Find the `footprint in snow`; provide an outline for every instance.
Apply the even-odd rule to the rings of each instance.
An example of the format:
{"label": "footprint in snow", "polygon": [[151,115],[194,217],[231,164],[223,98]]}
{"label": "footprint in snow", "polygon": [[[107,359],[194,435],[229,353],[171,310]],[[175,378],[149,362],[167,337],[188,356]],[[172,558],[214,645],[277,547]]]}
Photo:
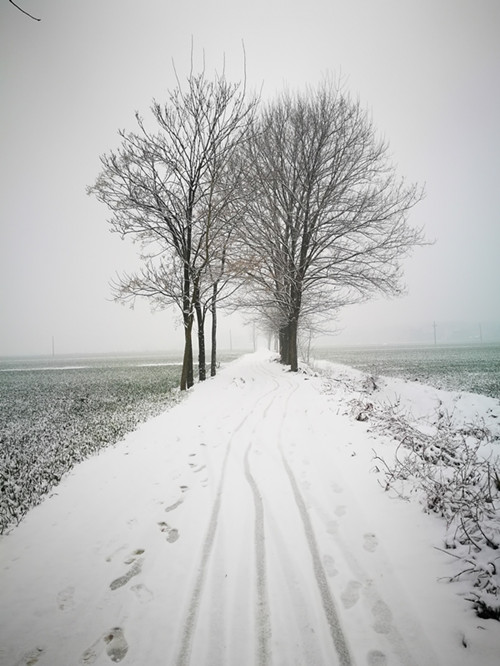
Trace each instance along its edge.
{"label": "footprint in snow", "polygon": [[385,654],[378,650],[371,650],[367,656],[367,660],[368,666],[386,666],[387,662],[387,658]]}
{"label": "footprint in snow", "polygon": [[348,582],[348,583],[345,589],[341,595],[341,600],[343,605],[347,610],[353,606],[358,602],[360,594],[360,589],[363,585],[358,581],[352,580]]}
{"label": "footprint in snow", "polygon": [[136,556],[141,554],[145,551],[142,549],[138,549],[135,553],[130,556],[125,562],[125,564],[132,564],[128,570],[125,574],[114,580],[110,584],[111,590],[115,590],[125,585],[129,582],[131,578],[137,575],[141,572],[143,562],[142,558],[136,560]]}
{"label": "footprint in snow", "polygon": [[329,577],[333,577],[337,575],[338,571],[335,566],[334,558],[331,555],[327,554],[323,557],[323,562],[326,573]]}
{"label": "footprint in snow", "polygon": [[110,660],[116,663],[122,661],[128,651],[128,645],[125,639],[123,631],[121,627],[115,627],[97,639],[81,656],[79,663],[84,666],[95,663],[106,647],[106,653]]}
{"label": "footprint in snow", "polygon": [[378,540],[375,534],[371,533],[366,533],[363,538],[363,548],[369,552],[374,552],[378,545]]}
{"label": "footprint in snow", "polygon": [[144,549],[137,549],[131,553],[124,561],[124,564],[130,564],[137,560],[138,556],[142,555],[145,552]]}
{"label": "footprint in snow", "polygon": [[74,608],[74,596],[75,588],[72,586],[68,586],[57,594],[57,600],[59,609],[63,611],[69,610]]}
{"label": "footprint in snow", "polygon": [[381,600],[378,600],[375,604],[372,610],[375,620],[373,627],[376,632],[380,634],[387,634],[390,632],[392,620],[392,615],[391,611],[387,605]]}
{"label": "footprint in snow", "polygon": [[98,639],[97,641],[84,651],[80,659],[79,663],[85,666],[89,664],[93,664],[97,659],[99,655],[101,650],[98,649],[98,646],[101,640],[102,639]]}
{"label": "footprint in snow", "polygon": [[123,660],[128,650],[128,645],[123,634],[123,630],[119,627],[115,627],[108,634],[104,636],[104,641],[107,645],[106,652],[109,658],[115,663]]}
{"label": "footprint in snow", "polygon": [[174,510],[180,506],[183,502],[183,498],[181,498],[171,505],[165,508],[165,512],[169,512]]}
{"label": "footprint in snow", "polygon": [[163,521],[158,523],[161,532],[167,533],[167,540],[169,543],[173,543],[178,540],[180,535],[178,530],[169,526],[166,522]]}
{"label": "footprint in snow", "polygon": [[146,603],[150,601],[154,598],[154,595],[148,587],[143,584],[138,584],[131,587],[131,590],[136,596],[141,603]]}
{"label": "footprint in snow", "polygon": [[23,655],[20,660],[16,662],[14,666],[34,666],[38,661],[44,652],[43,648],[36,647]]}
{"label": "footprint in snow", "polygon": [[341,517],[345,515],[347,510],[345,506],[344,505],[340,505],[336,507],[335,512],[336,516]]}

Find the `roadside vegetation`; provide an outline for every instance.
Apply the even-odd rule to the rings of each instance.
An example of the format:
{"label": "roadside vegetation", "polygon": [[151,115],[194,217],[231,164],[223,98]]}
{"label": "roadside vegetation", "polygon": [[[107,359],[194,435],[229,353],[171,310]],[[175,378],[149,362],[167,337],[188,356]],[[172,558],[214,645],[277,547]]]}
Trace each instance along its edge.
{"label": "roadside vegetation", "polygon": [[443,521],[442,543],[436,546],[456,561],[449,582],[462,581],[465,585],[465,594],[479,617],[500,620],[500,446],[500,431],[496,413],[490,412],[489,426],[484,422],[488,412],[470,418],[454,414],[449,405],[438,403],[433,413],[424,417],[415,415],[407,403],[396,398],[389,400],[382,390],[384,379],[360,372],[358,379],[348,375],[325,379],[325,393],[338,392],[339,382],[343,384],[345,395],[345,411],[364,426],[369,434],[376,435],[376,442],[373,446],[373,471],[380,475],[380,485],[394,499],[419,502],[426,513],[438,515]]}

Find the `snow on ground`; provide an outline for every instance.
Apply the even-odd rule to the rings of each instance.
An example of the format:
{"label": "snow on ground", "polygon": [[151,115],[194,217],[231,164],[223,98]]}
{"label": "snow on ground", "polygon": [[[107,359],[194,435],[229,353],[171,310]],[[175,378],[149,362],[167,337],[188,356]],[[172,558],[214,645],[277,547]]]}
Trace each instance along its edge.
{"label": "snow on ground", "polygon": [[[416,504],[388,498],[375,471],[373,448],[389,444],[346,410],[355,372],[336,366],[325,391],[325,376],[286,372],[268,353],[257,353],[232,362],[217,377],[197,386],[181,404],[142,425],[118,444],[79,464],[39,507],[34,508],[17,528],[0,538],[0,665],[5,666],[70,666],[119,662],[137,666],[310,665],[497,665],[500,661],[500,622],[478,618],[464,598],[463,584],[444,582],[456,569],[456,561],[434,547],[442,544],[443,523]],[[391,391],[423,414],[434,411],[436,390],[384,379],[380,399],[392,399]],[[473,400],[439,392],[439,398],[467,414],[476,409],[495,423],[499,402],[477,396]]]}

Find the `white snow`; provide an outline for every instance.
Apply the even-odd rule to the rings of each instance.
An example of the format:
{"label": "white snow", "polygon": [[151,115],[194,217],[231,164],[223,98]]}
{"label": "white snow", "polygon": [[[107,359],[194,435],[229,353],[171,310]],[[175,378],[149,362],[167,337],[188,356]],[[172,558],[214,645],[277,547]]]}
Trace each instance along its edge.
{"label": "white snow", "polygon": [[[136,666],[185,665],[319,665],[326,664],[494,666],[500,663],[500,622],[478,618],[465,597],[464,583],[446,583],[458,563],[441,550],[444,526],[436,516],[425,514],[419,504],[389,498],[373,465],[373,448],[390,447],[387,439],[370,431],[369,422],[357,422],[347,408],[358,378],[360,396],[363,376],[342,366],[329,365],[330,379],[308,373],[288,373],[265,352],[245,356],[224,368],[217,377],[195,387],[182,403],[142,425],[121,442],[78,465],[41,505],[30,511],[21,524],[0,540],[0,665],[68,666],[120,662]],[[380,378],[381,388],[369,399],[393,400],[395,396],[418,417],[429,420],[441,400],[457,419],[483,415],[497,427],[500,413],[498,401],[468,394],[450,394],[413,383]]]}

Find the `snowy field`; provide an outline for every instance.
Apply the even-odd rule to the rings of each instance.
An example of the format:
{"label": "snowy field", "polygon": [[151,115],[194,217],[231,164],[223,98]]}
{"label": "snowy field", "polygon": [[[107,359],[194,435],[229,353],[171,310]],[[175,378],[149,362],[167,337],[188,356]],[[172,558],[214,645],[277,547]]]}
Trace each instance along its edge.
{"label": "snowy field", "polygon": [[483,344],[409,345],[357,347],[332,347],[312,349],[309,357],[342,363],[376,376],[389,376],[402,378],[427,384],[449,391],[468,391],[500,399],[500,343],[484,343]]}
{"label": "snowy field", "polygon": [[34,359],[30,358],[0,360],[0,534],[19,521],[40,498],[61,480],[64,474],[76,464],[99,449],[118,441],[148,418],[163,411],[177,399],[180,364],[165,363],[159,364],[155,358],[111,357],[58,357]]}
{"label": "snowy field", "polygon": [[[120,662],[133,665],[348,665],[497,666],[500,654],[500,621],[477,615],[488,601],[493,611],[499,558],[498,499],[493,472],[500,436],[500,405],[497,399],[465,393],[448,393],[417,383],[377,377],[375,383],[363,373],[338,365],[319,362],[315,372],[288,373],[266,353],[247,355],[225,367],[216,378],[194,388],[180,404],[139,426],[135,431],[76,466],[40,505],[31,510],[18,527],[0,538],[0,664],[7,666],[66,666]],[[417,476],[422,466],[447,493],[464,454],[471,471],[479,458],[485,461],[491,488],[479,527],[452,504],[432,505]],[[471,544],[453,521],[458,516],[471,533]],[[483,476],[471,480],[477,496]]]}

